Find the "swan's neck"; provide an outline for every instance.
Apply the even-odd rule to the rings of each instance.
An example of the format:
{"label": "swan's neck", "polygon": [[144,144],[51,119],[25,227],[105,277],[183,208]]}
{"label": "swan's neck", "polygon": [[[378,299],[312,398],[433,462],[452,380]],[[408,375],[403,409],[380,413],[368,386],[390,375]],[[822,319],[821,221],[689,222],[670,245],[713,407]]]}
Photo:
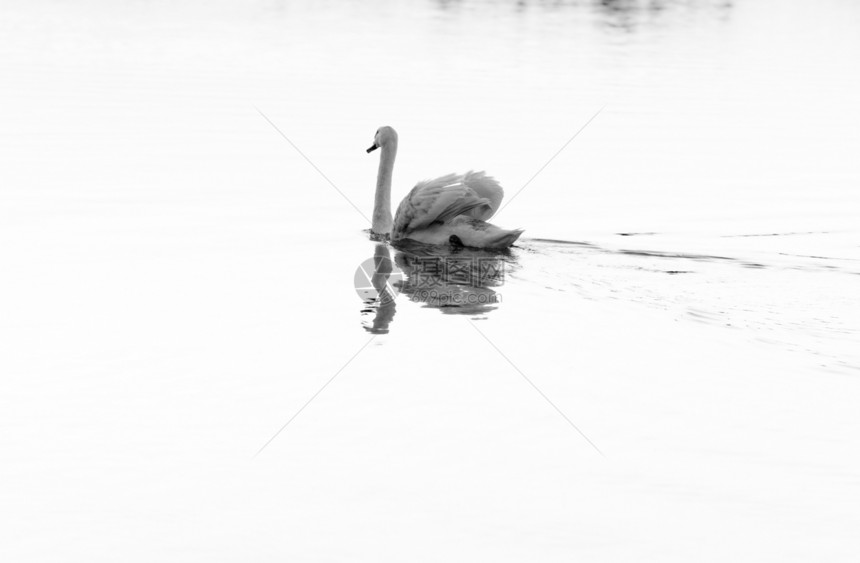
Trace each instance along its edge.
{"label": "swan's neck", "polygon": [[372,220],[372,229],[373,234],[385,235],[390,234],[392,227],[391,198],[391,191],[393,167],[397,151],[397,143],[395,139],[381,148],[381,150]]}

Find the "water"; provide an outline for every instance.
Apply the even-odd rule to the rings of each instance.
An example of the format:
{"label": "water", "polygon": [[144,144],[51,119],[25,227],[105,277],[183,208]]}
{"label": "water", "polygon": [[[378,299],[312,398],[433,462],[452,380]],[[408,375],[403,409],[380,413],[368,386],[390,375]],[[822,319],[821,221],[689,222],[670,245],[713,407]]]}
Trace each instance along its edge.
{"label": "water", "polygon": [[[670,560],[856,560],[860,309],[858,302],[860,146],[858,7],[848,1],[628,2],[93,2],[2,4],[0,23],[0,169],[3,342],[0,412],[4,560],[403,560]],[[509,254],[393,247],[367,240],[377,155],[364,153],[378,126],[396,126],[401,143],[394,175],[395,202],[420,178],[484,168],[502,182],[510,203],[493,222],[527,231]],[[407,274],[393,302],[362,302],[353,287],[356,267],[384,255]],[[415,281],[432,265],[439,294],[425,294]],[[488,268],[465,280],[455,262]]]}

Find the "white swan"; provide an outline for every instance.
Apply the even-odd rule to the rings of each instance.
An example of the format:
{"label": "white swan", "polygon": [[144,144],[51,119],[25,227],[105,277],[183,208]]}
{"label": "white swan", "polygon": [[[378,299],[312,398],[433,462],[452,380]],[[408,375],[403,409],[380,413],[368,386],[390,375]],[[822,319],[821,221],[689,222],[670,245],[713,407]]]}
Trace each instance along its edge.
{"label": "white swan", "polygon": [[408,239],[432,245],[452,244],[479,248],[498,249],[510,247],[524,230],[506,230],[485,222],[499,209],[503,196],[503,189],[495,180],[481,172],[469,172],[463,175],[451,174],[436,179],[419,182],[401,202],[392,221],[391,208],[391,194],[392,172],[398,144],[398,135],[392,127],[384,126],[376,131],[373,145],[367,149],[368,154],[379,147],[381,151],[377,181],[371,231],[375,237],[383,237],[390,234],[392,242]]}

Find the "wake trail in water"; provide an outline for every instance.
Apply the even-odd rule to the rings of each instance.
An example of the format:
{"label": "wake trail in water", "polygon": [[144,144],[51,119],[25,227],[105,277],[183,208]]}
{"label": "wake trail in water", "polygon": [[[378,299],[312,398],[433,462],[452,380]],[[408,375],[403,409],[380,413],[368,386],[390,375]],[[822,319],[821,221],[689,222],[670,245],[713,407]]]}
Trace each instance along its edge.
{"label": "wake trail in water", "polygon": [[[856,297],[856,276],[860,274],[853,266],[859,259],[852,257],[826,257],[826,253],[796,253],[733,245],[722,247],[717,237],[696,242],[709,250],[702,252],[689,249],[690,242],[677,239],[659,240],[660,234],[648,233],[647,246],[640,248],[606,242],[532,238],[521,241],[520,270],[513,276],[559,291],[569,291],[589,300],[623,302],[664,310],[677,319],[748,332],[752,340],[802,353],[819,367],[854,374],[860,369],[860,351],[856,345],[860,332],[860,309]],[[674,243],[686,247],[684,251],[670,249]],[[793,238],[806,233],[785,233]],[[619,235],[629,242],[634,235]],[[752,236],[740,240],[758,240]]]}

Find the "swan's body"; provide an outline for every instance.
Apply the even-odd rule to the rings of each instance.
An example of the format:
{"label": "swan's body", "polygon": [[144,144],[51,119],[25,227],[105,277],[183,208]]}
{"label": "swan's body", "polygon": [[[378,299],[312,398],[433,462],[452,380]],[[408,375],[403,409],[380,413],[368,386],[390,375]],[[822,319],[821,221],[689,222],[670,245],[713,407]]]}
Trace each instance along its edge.
{"label": "swan's body", "polygon": [[481,172],[469,172],[463,175],[451,174],[439,178],[418,183],[401,202],[392,220],[390,208],[390,195],[393,166],[397,150],[397,133],[391,127],[382,127],[377,132],[373,145],[367,152],[381,148],[380,162],[372,223],[372,233],[377,236],[390,235],[392,241],[411,240],[433,245],[454,244],[478,248],[506,248],[512,245],[523,231],[519,230],[506,230],[485,222],[498,211],[504,194],[502,187],[492,178]]}

